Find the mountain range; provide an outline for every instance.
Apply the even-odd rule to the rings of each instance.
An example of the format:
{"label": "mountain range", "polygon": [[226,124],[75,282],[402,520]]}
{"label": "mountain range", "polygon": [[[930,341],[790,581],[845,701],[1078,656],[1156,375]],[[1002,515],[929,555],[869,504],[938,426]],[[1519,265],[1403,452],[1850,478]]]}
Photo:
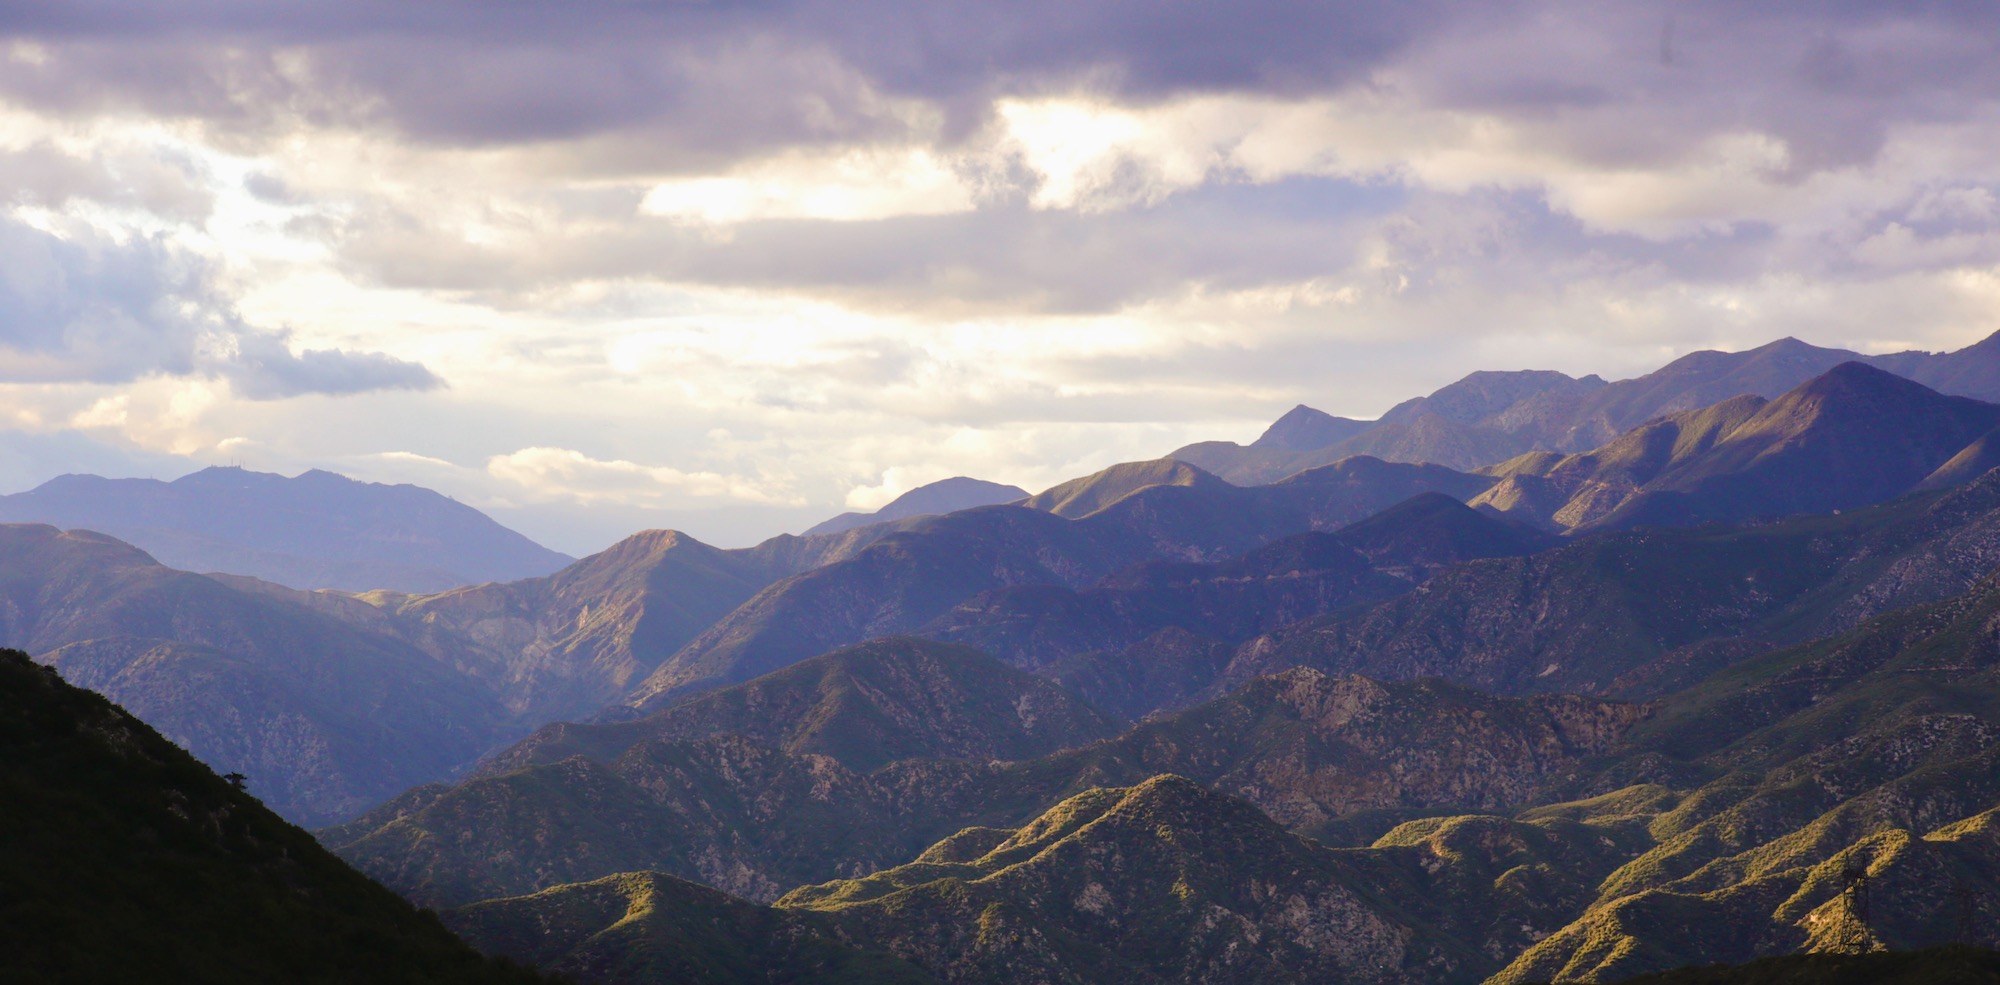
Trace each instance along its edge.
{"label": "mountain range", "polygon": [[[721,551],[671,531],[645,532],[548,576],[429,594],[302,592],[244,577],[183,575],[111,540],[26,526],[0,563],[23,596],[7,638],[147,716],[210,763],[250,774],[286,816],[323,824],[414,785],[457,776],[482,754],[549,721],[637,716],[868,639],[901,632],[972,644],[1019,668],[1048,675],[1109,716],[1132,718],[1180,708],[1258,675],[1300,665],[1393,678],[1429,672],[1501,691],[1652,694],[1809,630],[1781,631],[1789,604],[1828,550],[1783,524],[1734,533],[1679,533],[1644,525],[1858,504],[1977,473],[1951,464],[1977,458],[1994,406],[1940,395],[1880,371],[1844,364],[1769,403],[1746,397],[1643,428],[1596,452],[1546,463],[1533,478],[1603,490],[1623,476],[1623,504],[1569,530],[1570,538],[1630,521],[1646,532],[1549,551],[1551,520],[1495,494],[1536,472],[1514,462],[1505,478],[1356,457],[1263,487],[1237,487],[1173,459],[1117,466],[1022,501]],[[1472,614],[1520,591],[1505,584],[1522,579],[1572,611],[1610,604],[1621,614],[1510,633],[1521,607]],[[1647,624],[1640,596],[1608,594],[1621,580],[1606,567],[1630,551],[1648,552],[1668,581],[1627,591],[1702,602]],[[1856,568],[1819,591],[1862,590]],[[62,607],[64,592],[100,601],[89,611]],[[1742,570],[1742,582],[1705,579],[1714,570]],[[1730,560],[1777,549],[1788,561]],[[1863,538],[1845,549],[1892,557]],[[1477,661],[1478,673],[1453,668],[1445,658]]]}
{"label": "mountain range", "polygon": [[[1247,487],[1178,457],[1123,464],[1031,494],[955,481],[843,528],[723,551],[672,531],[647,531],[551,572],[435,590],[306,591],[239,573],[190,574],[104,532],[0,524],[0,634],[70,682],[100,689],[288,816],[319,825],[322,843],[485,950],[596,982],[1416,982],[1610,981],[1700,962],[1995,941],[2000,911],[2000,485],[2000,405],[1938,392],[1910,377],[1976,389],[1986,348],[1859,360],[1782,342],[1746,355],[1698,354],[1640,382],[1480,373],[1371,424],[1293,412],[1266,437],[1302,455],[1360,440],[1415,442],[1650,416],[1588,447],[1530,450],[1467,471],[1356,454]],[[139,776],[120,818],[168,817],[135,834],[80,815],[75,836],[147,844],[183,825],[296,886],[324,876],[364,898],[366,881],[326,858],[311,878],[284,868],[290,829],[171,749],[141,754],[201,793],[201,811]],[[160,737],[10,655],[45,749],[66,715],[98,749],[153,749]],[[375,903],[353,903],[422,951],[471,975],[508,974]],[[117,774],[102,763],[25,781],[34,797]],[[0,808],[18,827],[75,807]]]}
{"label": "mountain range", "polygon": [[330,472],[313,470],[292,478],[235,468],[207,468],[168,482],[149,479],[108,479],[90,475],[64,475],[28,491],[0,497],[0,523],[39,523],[104,532],[141,548],[166,565],[185,570],[243,575],[303,589],[434,591],[480,582],[507,581],[547,574],[575,560],[537,544],[469,507],[422,487],[358,482]]}
{"label": "mountain range", "polygon": [[[1431,684],[1398,685],[1298,671],[1255,682],[1222,702],[1164,718],[1116,740],[994,770],[905,762],[861,779],[823,765],[783,784],[742,745],[730,769],[691,775],[692,751],[629,749],[605,769],[585,756],[490,775],[328,835],[330,841],[387,822],[340,851],[417,898],[445,902],[507,888],[464,886],[463,872],[564,880],[563,865],[625,866],[613,842],[584,835],[592,851],[523,859],[505,853],[531,830],[575,831],[585,817],[627,832],[656,831],[737,783],[732,801],[763,797],[770,814],[735,825],[796,861],[814,830],[833,828],[818,865],[860,874],[804,884],[777,898],[778,913],[824,914],[848,941],[894,954],[945,981],[1285,981],[1324,978],[1442,982],[1607,981],[1696,961],[1737,960],[1795,949],[1838,950],[1857,933],[1867,945],[1906,948],[1947,942],[1967,927],[1990,947],[2000,898],[2000,762],[2000,651],[1986,630],[2000,608],[2000,583],[1985,580],[1961,596],[1877,615],[1848,633],[1769,653],[1647,706],[1583,701],[1536,706]],[[885,865],[877,832],[910,816],[913,802],[949,830]],[[721,859],[708,881],[742,869],[742,845],[657,845],[660,860]],[[1853,919],[1843,890],[1847,871],[1867,872],[1879,918]],[[915,787],[922,799],[872,814],[855,804]],[[516,926],[530,925],[535,900],[561,898],[559,889],[510,902]],[[1021,797],[1023,779],[1054,775],[1069,783]],[[1544,771],[1499,775],[1533,761],[1538,747],[1555,757]],[[776,794],[811,775],[824,794]]]}
{"label": "mountain range", "polygon": [[1740,395],[1773,398],[1845,362],[1860,362],[1949,394],[2000,403],[2000,332],[1952,353],[1906,352],[1872,356],[1845,350],[1819,347],[1788,338],[1740,352],[1702,351],[1688,354],[1649,374],[1608,384],[1594,375],[1578,379],[1550,371],[1476,372],[1429,395],[1399,403],[1373,422],[1341,418],[1301,405],[1284,415],[1248,446],[1216,441],[1192,444],[1170,454],[1235,483],[1263,483],[1360,453],[1392,461],[1436,463],[1463,470],[1480,469],[1532,451],[1576,453],[1599,447],[1656,418],[1698,410]]}
{"label": "mountain range", "polygon": [[1195,561],[1225,558],[1290,534],[1349,524],[1420,492],[1443,491],[1463,499],[1489,487],[1494,480],[1432,466],[1394,465],[1360,457],[1298,475],[1270,486],[1239,488],[1175,460],[1123,464],[1057,487],[1015,506],[994,506],[898,522],[865,547],[770,585],[665,659],[626,699],[642,711],[697,691],[748,679],[825,651],[877,636],[913,631],[981,592],[1023,585],[1083,587],[1132,564],[1162,558]]}

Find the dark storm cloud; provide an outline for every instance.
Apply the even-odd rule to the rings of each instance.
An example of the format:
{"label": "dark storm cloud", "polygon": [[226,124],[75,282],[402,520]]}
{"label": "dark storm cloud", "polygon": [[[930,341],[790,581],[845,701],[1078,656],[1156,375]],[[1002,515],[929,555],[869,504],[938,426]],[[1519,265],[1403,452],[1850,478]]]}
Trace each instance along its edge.
{"label": "dark storm cloud", "polygon": [[942,113],[947,137],[967,133],[986,118],[993,98],[1092,88],[1138,102],[1199,91],[1300,95],[1374,83],[1387,69],[1435,108],[1459,107],[1551,120],[1550,141],[1606,161],[1670,159],[1708,133],[1748,126],[1784,137],[1800,172],[1867,160],[1897,121],[1957,118],[1992,99],[2000,82],[2000,5],[1990,3],[1760,2],[1741,0],[1600,3],[1575,0],[1372,0],[1207,2],[1030,0],[1006,4],[968,0],[763,0],[756,2],[605,0],[404,3],[300,2],[280,5],[242,0],[163,4],[115,1],[0,4],[0,32],[45,44],[47,58],[0,58],[0,91],[26,103],[69,112],[116,107],[203,118],[253,139],[304,121],[387,128],[422,143],[488,145],[604,139],[587,160],[597,170],[694,169],[784,146],[874,139],[922,128],[883,99],[913,98]]}
{"label": "dark storm cloud", "polygon": [[[65,111],[129,106],[149,113],[200,117],[252,134],[298,121],[386,125],[415,140],[458,144],[529,143],[638,129],[667,137],[653,151],[664,161],[790,143],[856,139],[903,125],[879,104],[880,97],[921,99],[954,115],[960,132],[983,117],[991,96],[1068,86],[1083,80],[1141,99],[1192,91],[1313,91],[1353,81],[1410,44],[1439,19],[1440,0],[1406,2],[1085,3],[863,2],[679,3],[585,2],[562,3],[398,4],[101,3],[8,5],[0,18],[9,35],[45,44],[47,59],[0,59],[0,88],[25,102]],[[1480,20],[1510,5],[1481,4]]]}
{"label": "dark storm cloud", "polygon": [[124,382],[155,375],[225,377],[239,393],[256,400],[312,393],[340,394],[385,389],[431,389],[443,384],[423,366],[377,353],[313,350],[292,354],[285,335],[242,324],[228,303],[214,293],[206,263],[160,240],[142,237],[120,240],[84,232],[62,238],[13,219],[0,219],[0,382]]}

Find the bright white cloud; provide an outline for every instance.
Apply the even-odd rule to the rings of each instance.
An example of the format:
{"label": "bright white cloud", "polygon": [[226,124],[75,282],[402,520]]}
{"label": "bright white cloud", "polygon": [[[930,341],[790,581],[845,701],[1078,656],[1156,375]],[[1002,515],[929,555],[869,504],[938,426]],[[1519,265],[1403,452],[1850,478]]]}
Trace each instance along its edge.
{"label": "bright white cloud", "polygon": [[933,215],[967,211],[975,207],[974,191],[949,163],[924,148],[854,148],[832,154],[798,152],[736,168],[726,175],[668,180],[652,186],[640,203],[641,213],[716,225],[768,219],[805,219],[839,221],[865,221],[912,215]]}
{"label": "bright white cloud", "polygon": [[486,470],[496,478],[519,489],[534,500],[566,499],[584,506],[605,503],[628,505],[656,505],[684,496],[727,499],[743,502],[782,504],[796,502],[774,493],[768,484],[710,472],[687,472],[665,466],[645,466],[623,460],[599,460],[570,449],[533,447],[490,458]]}

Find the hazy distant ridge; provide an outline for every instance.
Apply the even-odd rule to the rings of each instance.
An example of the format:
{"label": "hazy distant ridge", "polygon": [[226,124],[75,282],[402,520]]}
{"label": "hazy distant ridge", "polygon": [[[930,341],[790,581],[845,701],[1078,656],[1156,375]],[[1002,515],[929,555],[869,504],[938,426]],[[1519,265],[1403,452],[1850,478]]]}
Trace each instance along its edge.
{"label": "hazy distant ridge", "polygon": [[0,522],[27,522],[104,532],[138,546],[168,566],[185,570],[247,575],[294,587],[427,592],[490,581],[508,581],[549,574],[575,559],[543,547],[468,506],[422,487],[361,482],[316,469],[293,477],[216,466],[167,482],[150,479],[109,479],[92,475],[63,475],[29,491],[0,498]]}

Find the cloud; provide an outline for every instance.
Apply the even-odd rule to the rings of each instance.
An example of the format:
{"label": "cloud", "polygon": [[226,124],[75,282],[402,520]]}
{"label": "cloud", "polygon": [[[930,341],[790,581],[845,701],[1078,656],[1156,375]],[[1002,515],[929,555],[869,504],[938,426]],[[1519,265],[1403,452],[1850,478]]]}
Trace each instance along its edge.
{"label": "cloud", "polygon": [[761,481],[709,472],[686,472],[665,466],[646,466],[624,460],[598,460],[575,450],[546,447],[530,447],[489,459],[486,470],[496,478],[521,490],[532,500],[562,499],[583,505],[612,504],[631,506],[683,505],[688,499],[776,505],[803,505],[800,501]]}
{"label": "cloud", "polygon": [[86,201],[118,208],[140,209],[173,221],[199,221],[210,214],[214,202],[199,164],[185,155],[178,155],[159,147],[133,143],[93,149],[88,156],[72,152],[47,139],[0,151],[0,182],[12,190],[12,203],[59,210],[73,202]]}
{"label": "cloud", "polygon": [[73,222],[62,236],[11,218],[0,218],[0,355],[0,382],[56,383],[65,382],[120,383],[155,376],[224,378],[241,395],[259,401],[311,393],[335,395],[386,389],[434,389],[443,383],[425,367],[380,353],[323,349],[292,352],[288,333],[247,326],[215,288],[213,271],[207,261],[157,235],[116,237]]}
{"label": "cloud", "polygon": [[[2000,246],[2000,6],[1945,2],[1920,5],[1546,0],[1209,4],[776,0],[760,3],[442,3],[81,0],[11,9],[0,51],[0,179],[15,190],[0,221],[0,365],[46,421],[87,422],[159,448],[246,449],[312,466],[331,459],[408,470],[475,502],[609,525],[674,511],[776,515],[792,502],[873,504],[925,476],[972,474],[1034,487],[1205,437],[1248,438],[1295,401],[1363,417],[1481,367],[1638,374],[1698,346],[1742,347],[1793,333],[1825,345],[1957,347],[1992,331]],[[296,393],[354,394],[333,416]]]}
{"label": "cloud", "polygon": [[984,101],[1016,85],[1033,89],[1087,77],[1143,99],[1194,89],[1305,88],[1354,80],[1437,24],[1435,0],[1388,5],[1359,0],[1306,4],[1282,0],[1252,0],[1224,7],[1117,0],[1088,4],[1041,0],[998,8],[971,0],[940,0],[917,7],[906,2],[809,0],[760,4],[590,2],[514,4],[297,3],[282,8],[244,1],[178,4],[171,12],[132,2],[88,2],[10,12],[11,30],[34,44],[33,55],[0,62],[0,85],[38,106],[64,112],[135,108],[149,114],[192,117],[254,133],[304,119],[391,127],[409,139],[463,145],[561,140],[661,126],[695,140],[661,141],[654,156],[841,140],[900,122],[884,105],[902,97],[957,107],[979,119]]}
{"label": "cloud", "polygon": [[283,333],[243,332],[230,337],[231,350],[215,367],[240,395],[257,401],[309,394],[341,395],[383,390],[428,390],[443,387],[443,382],[423,365],[376,352],[355,352],[338,349],[307,349],[294,353]]}

